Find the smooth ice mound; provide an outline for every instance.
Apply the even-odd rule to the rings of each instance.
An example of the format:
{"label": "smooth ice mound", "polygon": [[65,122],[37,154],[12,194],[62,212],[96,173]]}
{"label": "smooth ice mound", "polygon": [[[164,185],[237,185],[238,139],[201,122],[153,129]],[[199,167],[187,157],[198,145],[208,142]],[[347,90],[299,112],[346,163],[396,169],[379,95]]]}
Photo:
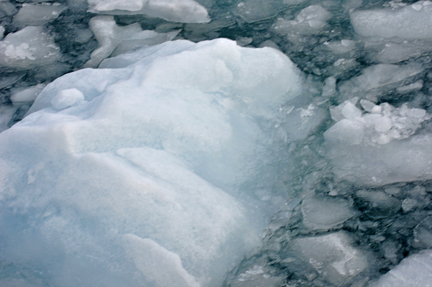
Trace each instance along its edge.
{"label": "smooth ice mound", "polygon": [[278,141],[268,141],[271,128],[287,115],[281,107],[302,92],[302,74],[284,54],[271,48],[254,49],[237,47],[234,41],[220,39],[196,44],[186,41],[169,42],[106,60],[100,69],[84,69],[59,78],[47,86],[39,95],[26,118],[0,135],[0,166],[5,172],[0,175],[1,198],[0,236],[6,262],[42,272],[45,281],[55,286],[220,286],[227,271],[247,253],[260,244],[260,235],[276,206],[262,200],[263,193],[269,195],[274,179],[267,176],[269,165],[277,157]]}

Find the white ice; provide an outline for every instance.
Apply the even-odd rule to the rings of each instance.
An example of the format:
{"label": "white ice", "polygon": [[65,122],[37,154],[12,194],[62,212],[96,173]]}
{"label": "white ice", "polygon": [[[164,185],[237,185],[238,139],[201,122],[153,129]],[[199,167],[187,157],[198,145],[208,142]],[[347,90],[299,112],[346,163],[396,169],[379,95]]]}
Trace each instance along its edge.
{"label": "white ice", "polygon": [[[5,257],[18,264],[37,262],[38,269],[49,270],[51,285],[62,286],[94,285],[95,281],[103,278],[104,286],[147,286],[149,281],[158,286],[167,286],[167,278],[175,278],[183,282],[181,286],[220,286],[226,273],[248,252],[259,245],[262,231],[278,204],[283,206],[283,201],[273,203],[262,200],[271,196],[270,186],[278,179],[263,177],[278,154],[272,151],[282,149],[279,142],[268,141],[272,128],[261,124],[271,122],[270,127],[287,116],[281,108],[302,93],[303,75],[283,53],[270,48],[254,49],[238,47],[233,41],[220,39],[196,44],[188,41],[173,41],[109,59],[115,67],[99,69],[85,69],[62,76],[48,85],[37,98],[27,117],[0,135],[1,199],[0,233],[12,235]],[[29,229],[30,235],[22,236],[21,231]],[[55,268],[43,262],[56,262]]]}
{"label": "white ice", "polygon": [[432,28],[432,1],[418,1],[416,3],[396,9],[389,8],[369,10],[355,11],[351,13],[351,23],[357,33],[363,36],[369,36],[388,38],[397,37],[407,39],[428,39],[432,38],[432,34],[430,32]]}
{"label": "white ice", "polygon": [[130,1],[108,0],[88,0],[89,6],[89,12],[96,13],[117,15],[118,14],[143,14],[150,17],[155,17],[164,19],[168,21],[186,23],[206,23],[210,21],[206,8],[193,0],[136,0]]}
{"label": "white ice", "polygon": [[113,16],[96,16],[91,19],[89,23],[91,29],[98,41],[99,47],[92,52],[90,60],[85,65],[85,67],[97,67],[101,61],[112,55],[114,56],[126,52],[172,40],[177,35],[179,30],[167,33],[159,33],[148,30],[143,31],[138,22],[127,26],[121,27],[116,24]]}
{"label": "white ice", "polygon": [[337,122],[324,133],[326,141],[328,158],[332,161],[334,173],[341,179],[347,180],[362,185],[381,185],[403,181],[411,181],[432,178],[432,171],[431,167],[432,157],[429,151],[429,147],[432,141],[432,135],[428,133],[414,135],[423,122],[431,118],[424,109],[410,108],[403,104],[399,109],[385,103],[378,106],[369,101],[361,100],[364,112],[347,101],[336,107],[331,108],[332,119]]}
{"label": "white ice", "polygon": [[31,69],[38,66],[43,66],[52,64],[60,58],[60,52],[58,47],[54,42],[52,37],[46,33],[42,27],[38,26],[28,26],[17,32],[8,34],[0,43],[0,66],[24,69]]}
{"label": "white ice", "polygon": [[400,263],[386,274],[381,277],[379,281],[370,285],[373,287],[406,287],[417,286],[432,287],[432,250],[424,250],[417,254],[409,256]]}

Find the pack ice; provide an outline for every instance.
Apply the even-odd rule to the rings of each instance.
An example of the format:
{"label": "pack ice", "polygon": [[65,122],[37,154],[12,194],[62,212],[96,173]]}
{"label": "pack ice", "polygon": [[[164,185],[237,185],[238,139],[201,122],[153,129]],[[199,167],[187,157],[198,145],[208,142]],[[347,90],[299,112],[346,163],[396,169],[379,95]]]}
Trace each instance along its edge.
{"label": "pack ice", "polygon": [[220,286],[226,272],[246,254],[260,243],[260,235],[275,207],[261,201],[275,180],[265,176],[269,165],[277,154],[277,142],[268,140],[269,129],[280,117],[280,107],[299,95],[302,88],[302,75],[285,55],[271,48],[254,49],[237,47],[234,41],[220,39],[196,44],[188,41],[169,42],[105,60],[99,69],[85,69],[62,76],[47,86],[37,98],[27,117],[11,128],[0,134],[0,182],[1,190],[0,245],[7,261],[19,268],[30,268],[38,271],[44,281],[55,286]]}

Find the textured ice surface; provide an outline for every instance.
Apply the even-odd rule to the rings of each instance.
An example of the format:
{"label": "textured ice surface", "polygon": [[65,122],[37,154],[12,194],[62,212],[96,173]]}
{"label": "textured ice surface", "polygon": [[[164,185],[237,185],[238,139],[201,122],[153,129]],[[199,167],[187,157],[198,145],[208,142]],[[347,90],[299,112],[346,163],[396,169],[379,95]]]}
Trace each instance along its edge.
{"label": "textured ice surface", "polygon": [[377,287],[406,287],[423,286],[428,287],[432,286],[432,274],[431,270],[432,266],[432,250],[426,250],[416,254],[412,255],[405,259],[397,266],[386,274],[382,276],[380,280],[376,283],[370,286]]}
{"label": "textured ice surface", "polygon": [[60,55],[58,46],[53,41],[52,37],[45,33],[42,27],[38,26],[28,26],[23,29],[15,33],[8,34],[0,43],[0,65],[6,67],[26,69],[30,69],[36,66],[42,66],[52,64],[59,59]]}
{"label": "textured ice surface", "polygon": [[[186,41],[174,41],[116,58],[118,68],[85,69],[60,77],[43,90],[25,119],[0,135],[0,166],[9,172],[1,174],[1,231],[7,245],[6,260],[33,267],[50,271],[47,278],[52,284],[66,286],[89,285],[103,277],[105,286],[141,286],[150,280],[158,286],[170,286],[169,281],[178,281],[179,286],[220,286],[226,272],[247,252],[259,244],[260,235],[275,207],[259,200],[269,196],[275,179],[264,178],[269,163],[274,161],[272,150],[278,148],[278,142],[268,142],[268,130],[262,123],[278,121],[281,105],[299,96],[302,90],[302,76],[290,60],[280,52],[270,48],[256,49],[241,48],[227,39],[196,44]],[[32,230],[22,237],[23,229]],[[128,62],[127,57],[132,57],[135,63]],[[253,191],[259,187],[260,197]]]}
{"label": "textured ice surface", "polygon": [[308,196],[303,199],[301,208],[303,217],[303,224],[308,228],[312,230],[321,230],[325,231],[330,229],[356,215],[356,212],[352,208],[352,204],[347,200],[339,198]]}
{"label": "textured ice surface", "polygon": [[41,4],[24,4],[17,14],[13,17],[13,24],[19,27],[23,27],[32,25],[33,26],[42,26],[58,17],[62,11],[66,9],[66,6],[61,5],[57,3],[55,4],[50,4],[45,3]]}
{"label": "textured ice surface", "polygon": [[352,245],[352,239],[344,232],[337,232],[321,236],[298,238],[291,242],[292,255],[296,258],[287,258],[288,263],[290,261],[299,268],[304,268],[312,272],[314,271],[323,275],[326,280],[337,286],[342,286],[352,278],[366,269],[368,265],[366,254]]}
{"label": "textured ice surface", "polygon": [[112,55],[116,55],[140,48],[153,45],[159,44],[163,42],[171,40],[177,35],[179,31],[176,31],[168,33],[159,33],[152,31],[143,31],[140,25],[137,23],[122,27],[118,26],[115,21],[113,16],[96,16],[91,19],[89,23],[91,29],[99,43],[99,47],[92,52],[90,60],[85,65],[85,67],[97,67],[101,61]]}
{"label": "textured ice surface", "polygon": [[424,110],[415,108],[411,109],[404,105],[399,108],[395,108],[386,103],[377,106],[370,102],[362,100],[364,109],[370,111],[364,113],[350,102],[346,101],[340,105],[331,109],[333,120],[338,121],[324,133],[328,149],[328,156],[334,165],[333,170],[339,178],[351,181],[361,185],[382,185],[402,181],[412,181],[432,178],[432,171],[431,167],[432,159],[429,149],[432,139],[430,134],[413,135],[422,122],[431,118]]}
{"label": "textured ice surface", "polygon": [[432,38],[430,31],[432,28],[432,2],[428,1],[419,1],[415,3],[404,7],[394,9],[394,8],[358,11],[351,13],[351,22],[356,32],[363,36],[372,36],[388,38],[397,37],[407,39],[423,39]]}
{"label": "textured ice surface", "polygon": [[415,63],[415,64],[398,65],[384,64],[373,65],[368,67],[362,71],[361,75],[354,77],[349,80],[342,82],[339,86],[340,96],[342,101],[355,97],[365,98],[372,101],[376,101],[380,96],[400,86],[402,82],[409,83],[410,79],[414,78],[423,72],[424,68],[420,65]]}
{"label": "textured ice surface", "polygon": [[136,0],[130,1],[108,0],[88,0],[90,6],[89,11],[94,13],[113,14],[143,14],[152,17],[156,17],[175,22],[194,23],[205,23],[210,21],[206,8],[193,0]]}

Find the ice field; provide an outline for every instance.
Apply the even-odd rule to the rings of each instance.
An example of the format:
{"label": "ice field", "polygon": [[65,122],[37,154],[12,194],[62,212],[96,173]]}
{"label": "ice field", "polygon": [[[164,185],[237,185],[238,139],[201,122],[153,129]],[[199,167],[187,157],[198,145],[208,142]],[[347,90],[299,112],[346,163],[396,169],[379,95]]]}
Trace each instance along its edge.
{"label": "ice field", "polygon": [[157,287],[432,287],[432,1],[310,0],[0,0],[0,287],[146,286]]}

